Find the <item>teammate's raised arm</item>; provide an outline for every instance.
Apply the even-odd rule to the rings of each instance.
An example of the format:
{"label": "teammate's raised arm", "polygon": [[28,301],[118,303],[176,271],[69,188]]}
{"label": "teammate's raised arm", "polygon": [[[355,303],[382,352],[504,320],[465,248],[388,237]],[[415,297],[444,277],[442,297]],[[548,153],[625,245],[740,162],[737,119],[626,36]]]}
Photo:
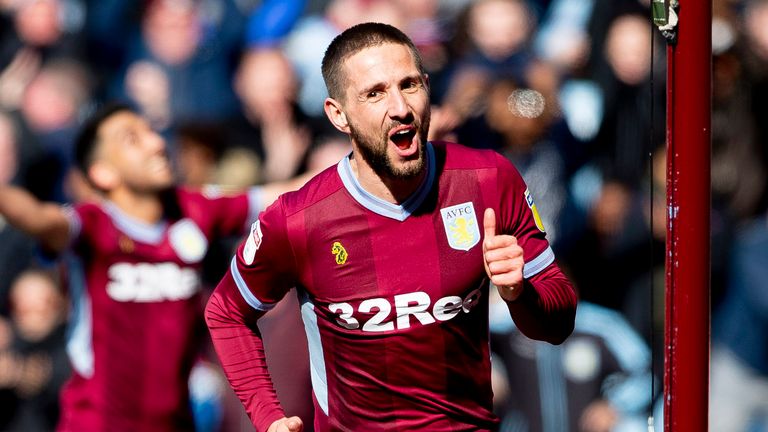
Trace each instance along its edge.
{"label": "teammate's raised arm", "polygon": [[69,221],[62,206],[56,203],[42,202],[24,189],[15,186],[5,185],[0,185],[0,213],[8,223],[38,240],[45,249],[54,252],[60,252],[68,245],[70,229]]}

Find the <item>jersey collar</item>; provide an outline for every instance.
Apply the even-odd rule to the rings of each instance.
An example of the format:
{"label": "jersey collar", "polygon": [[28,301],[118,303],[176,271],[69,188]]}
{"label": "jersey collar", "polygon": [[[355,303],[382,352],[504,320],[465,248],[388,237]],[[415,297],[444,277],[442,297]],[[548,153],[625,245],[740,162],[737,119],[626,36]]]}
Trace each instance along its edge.
{"label": "jersey collar", "polygon": [[337,165],[337,171],[346,189],[358,203],[369,210],[382,216],[401,221],[403,221],[415,211],[423,202],[431,189],[435,179],[436,167],[434,151],[432,144],[428,142],[426,146],[426,166],[427,174],[418,189],[407,199],[401,204],[394,204],[386,201],[373,195],[364,189],[354,174],[348,157],[343,158]]}
{"label": "jersey collar", "polygon": [[148,224],[131,217],[125,213],[116,205],[110,201],[106,201],[103,205],[103,209],[112,220],[117,228],[134,240],[144,243],[153,244],[158,244],[162,242],[165,231],[168,225],[164,220],[154,224]]}

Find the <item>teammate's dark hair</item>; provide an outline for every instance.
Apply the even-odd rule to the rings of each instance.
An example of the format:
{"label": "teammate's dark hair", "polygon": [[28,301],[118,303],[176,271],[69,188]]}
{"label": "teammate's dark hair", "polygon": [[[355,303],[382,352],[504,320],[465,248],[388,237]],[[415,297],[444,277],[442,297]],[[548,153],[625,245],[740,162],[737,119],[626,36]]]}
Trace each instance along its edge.
{"label": "teammate's dark hair", "polygon": [[98,143],[98,133],[101,126],[105,121],[117,113],[127,111],[136,113],[136,110],[131,106],[124,103],[110,103],[100,108],[84,123],[79,132],[75,142],[74,151],[74,157],[76,165],[87,177],[87,172],[93,162],[94,156],[94,152]]}
{"label": "teammate's dark hair", "polygon": [[343,100],[345,89],[345,83],[346,77],[343,70],[343,62],[349,57],[364,49],[389,43],[401,44],[407,46],[413,55],[416,65],[420,73],[424,74],[424,70],[421,57],[418,50],[409,37],[398,29],[390,25],[381,23],[362,23],[349,28],[334,38],[326,50],[322,62],[322,74],[330,97],[339,101]]}

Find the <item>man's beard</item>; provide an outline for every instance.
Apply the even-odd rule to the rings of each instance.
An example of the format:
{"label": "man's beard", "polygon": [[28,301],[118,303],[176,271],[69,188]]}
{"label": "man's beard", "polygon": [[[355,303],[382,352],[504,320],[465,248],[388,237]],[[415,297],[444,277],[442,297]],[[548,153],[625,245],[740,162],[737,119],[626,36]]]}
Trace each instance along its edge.
{"label": "man's beard", "polygon": [[413,121],[413,125],[417,130],[419,138],[418,149],[415,160],[409,160],[405,166],[399,167],[395,165],[388,155],[388,132],[393,128],[399,126],[400,122],[390,124],[383,136],[378,139],[365,135],[355,126],[350,122],[350,134],[357,146],[361,156],[379,176],[395,180],[406,180],[418,177],[423,171],[425,164],[425,153],[429,123],[429,115],[427,115],[422,123]]}

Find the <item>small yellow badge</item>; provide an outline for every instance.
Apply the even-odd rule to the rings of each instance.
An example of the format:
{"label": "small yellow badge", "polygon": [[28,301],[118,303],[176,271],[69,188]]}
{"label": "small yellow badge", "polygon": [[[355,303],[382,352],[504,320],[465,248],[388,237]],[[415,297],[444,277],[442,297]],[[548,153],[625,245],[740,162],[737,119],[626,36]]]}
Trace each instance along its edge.
{"label": "small yellow badge", "polygon": [[335,260],[336,264],[341,265],[345,264],[347,260],[348,254],[344,247],[338,241],[333,243],[331,251],[334,256],[335,256]]}
{"label": "small yellow badge", "polygon": [[525,198],[526,202],[530,209],[533,215],[534,221],[538,229],[542,232],[546,232],[541,218],[536,207],[529,189],[526,189],[524,193]]}

